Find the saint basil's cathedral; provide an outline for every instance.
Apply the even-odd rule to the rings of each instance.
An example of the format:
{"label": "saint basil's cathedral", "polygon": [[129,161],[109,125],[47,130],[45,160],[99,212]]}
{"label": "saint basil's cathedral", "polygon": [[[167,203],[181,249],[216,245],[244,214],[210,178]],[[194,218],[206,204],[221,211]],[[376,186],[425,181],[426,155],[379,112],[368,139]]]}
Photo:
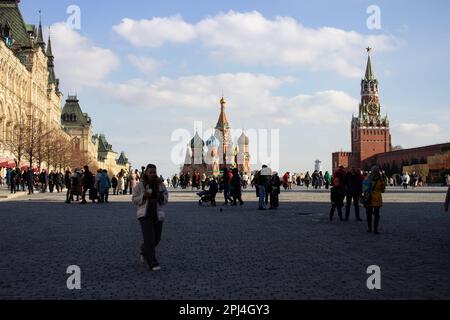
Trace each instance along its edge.
{"label": "saint basil's cathedral", "polygon": [[220,99],[221,110],[217,124],[215,128],[215,133],[211,137],[204,141],[197,132],[187,147],[186,155],[184,165],[180,174],[190,173],[191,177],[193,173],[205,174],[210,177],[213,176],[217,177],[225,168],[230,169],[237,168],[240,173],[250,173],[249,137],[243,132],[237,141],[237,145],[234,145],[230,129],[231,130],[225,110],[226,102],[224,98]]}

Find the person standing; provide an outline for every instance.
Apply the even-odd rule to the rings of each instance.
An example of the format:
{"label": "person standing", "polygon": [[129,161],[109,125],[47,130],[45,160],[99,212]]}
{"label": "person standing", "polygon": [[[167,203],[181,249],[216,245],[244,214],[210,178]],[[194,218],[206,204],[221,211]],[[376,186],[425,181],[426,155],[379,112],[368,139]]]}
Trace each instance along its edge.
{"label": "person standing", "polygon": [[450,195],[450,184],[447,192],[446,197],[444,204],[445,213],[446,212],[450,211],[449,210],[450,196]]}
{"label": "person standing", "polygon": [[355,211],[355,216],[357,221],[363,221],[360,217],[360,212],[359,208],[360,196],[362,192],[362,184],[363,178],[359,169],[352,167],[350,171],[346,174],[344,182],[344,188],[346,196],[346,210],[345,221],[348,221],[350,216],[350,212],[352,201],[353,200]]}
{"label": "person standing", "polygon": [[117,192],[118,196],[119,194],[123,195],[124,194],[125,178],[125,174],[123,169],[122,168],[117,177],[118,181]]}
{"label": "person standing", "polygon": [[261,170],[258,175],[258,189],[259,195],[258,193],[259,199],[259,205],[258,209],[261,210],[266,210],[265,203],[269,181],[271,175],[271,171],[268,167],[267,165],[263,165]]}
{"label": "person standing", "polygon": [[26,180],[27,184],[28,192],[29,195],[34,194],[34,175],[33,170],[29,170],[27,171]]}
{"label": "person standing", "polygon": [[326,170],[324,177],[325,184],[326,190],[328,190],[331,184],[332,177],[331,176],[329,172],[327,171]]}
{"label": "person standing", "polygon": [[279,205],[279,195],[281,192],[281,188],[280,188],[282,184],[277,172],[273,172],[273,173],[270,179],[270,210],[278,209]]}
{"label": "person standing", "polygon": [[343,221],[342,210],[344,204],[345,190],[344,186],[341,183],[340,178],[336,178],[334,181],[334,184],[331,189],[331,202],[332,206],[330,212],[330,221],[333,221],[335,211],[337,210],[340,221]]}
{"label": "person standing", "polygon": [[49,175],[48,178],[49,192],[52,193],[53,193],[55,185],[55,175],[53,170],[52,170]]}
{"label": "person standing", "polygon": [[237,204],[237,200],[239,200],[239,203],[241,207],[244,203],[242,199],[242,189],[241,180],[238,169],[234,168],[232,171],[233,175],[231,179],[231,190],[233,199],[232,202],[232,206],[236,206]]}
{"label": "person standing", "polygon": [[137,217],[141,226],[144,242],[141,246],[141,261],[147,263],[151,271],[160,271],[160,266],[156,258],[155,249],[160,242],[162,233],[163,222],[165,218],[165,213],[163,208],[168,202],[168,192],[162,181],[158,180],[157,169],[155,165],[149,164],[146,168],[145,173],[142,177],[142,179],[133,191],[132,202],[138,207],[137,212]]}
{"label": "person standing", "polygon": [[[82,176],[82,188],[83,186],[82,195],[82,200],[81,204],[87,204],[86,197],[87,190],[90,190],[94,188],[95,179],[93,175],[90,171],[88,166],[84,166],[84,172]],[[93,199],[93,202],[95,202],[95,199]]]}
{"label": "person standing", "polygon": [[309,173],[309,171],[307,171],[305,176],[304,179],[305,186],[306,186],[308,190],[311,182],[311,177]]}
{"label": "person standing", "polygon": [[15,170],[10,170],[10,182],[11,194],[16,193],[16,176],[17,174]]}
{"label": "person standing", "polygon": [[139,174],[138,170],[136,170],[130,174],[130,194],[132,194],[133,190],[136,186],[138,181],[138,174]]}
{"label": "person standing", "polygon": [[242,177],[243,184],[243,188],[246,189],[247,189],[249,180],[249,176],[248,176],[247,172],[245,172]]}
{"label": "person standing", "polygon": [[98,203],[108,203],[109,190],[111,187],[111,182],[109,178],[107,170],[102,170],[102,171],[99,177],[98,185],[98,189],[100,194],[100,198]]}
{"label": "person standing", "polygon": [[67,190],[66,197],[66,203],[70,203],[70,200],[73,199],[71,195],[71,174],[70,170],[66,170],[65,174],[64,179],[65,186]]}
{"label": "person standing", "polygon": [[205,191],[206,185],[206,181],[207,177],[205,173],[203,173],[201,177],[201,187],[203,191]]}
{"label": "person standing", "polygon": [[208,191],[210,196],[210,200],[211,206],[215,207],[216,205],[216,196],[219,190],[219,186],[217,182],[215,177],[212,177],[210,181],[208,183],[209,188]]}
{"label": "person standing", "polygon": [[116,176],[114,174],[111,180],[111,184],[113,189],[113,195],[117,195],[118,193],[117,188],[118,190],[118,180]]}
{"label": "person standing", "polygon": [[[368,206],[367,204],[366,210],[368,226],[368,232],[373,232],[378,235],[379,233],[380,210],[383,205],[382,199],[382,195],[385,191],[385,185],[380,174],[380,170],[378,166],[374,166],[371,170],[370,183],[371,183],[370,198],[370,202]],[[372,223],[372,216],[373,218],[373,226]]]}
{"label": "person standing", "polygon": [[410,177],[408,173],[409,172],[405,172],[402,178],[403,186],[404,189],[407,189],[410,182]]}

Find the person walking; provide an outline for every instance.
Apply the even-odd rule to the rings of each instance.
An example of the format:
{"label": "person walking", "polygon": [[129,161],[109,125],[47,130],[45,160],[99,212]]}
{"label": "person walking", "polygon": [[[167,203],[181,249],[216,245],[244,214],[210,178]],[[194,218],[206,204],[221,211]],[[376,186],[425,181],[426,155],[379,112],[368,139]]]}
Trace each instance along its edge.
{"label": "person walking", "polygon": [[340,178],[336,178],[333,185],[331,189],[331,195],[330,197],[332,206],[330,212],[330,221],[333,221],[335,211],[337,210],[340,221],[344,221],[342,213],[342,209],[344,204],[345,190],[344,186],[341,183]]}
{"label": "person walking", "polygon": [[231,197],[231,184],[230,186],[231,181],[228,168],[224,168],[223,174],[223,178],[222,183],[223,181],[224,202],[225,201],[224,205],[228,205],[229,200],[232,204],[233,203],[233,199]]}
{"label": "person walking", "polygon": [[152,271],[160,271],[160,266],[156,256],[155,250],[161,239],[163,224],[165,217],[165,213],[163,208],[168,202],[168,192],[163,182],[159,180],[157,173],[157,169],[155,165],[149,164],[146,168],[141,180],[133,191],[132,202],[138,207],[137,212],[137,217],[141,226],[144,241],[141,247],[141,262],[146,262]]}
{"label": "person walking", "polygon": [[239,174],[238,168],[234,168],[232,171],[233,176],[232,176],[230,184],[231,188],[232,198],[233,196],[232,206],[236,206],[237,204],[237,200],[239,200],[239,203],[241,207],[244,203],[242,199],[242,189],[241,178]]}
{"label": "person walking", "polygon": [[346,198],[346,210],[345,221],[348,221],[350,216],[350,212],[352,201],[354,205],[355,211],[355,216],[357,221],[363,221],[360,217],[360,196],[362,192],[362,186],[363,178],[359,169],[352,167],[350,171],[346,174],[344,182],[344,187]]}
{"label": "person walking", "polygon": [[[368,232],[373,232],[378,235],[379,233],[380,210],[383,205],[382,199],[382,195],[385,191],[385,185],[380,174],[380,170],[378,166],[374,166],[371,170],[371,174],[369,178],[371,187],[370,192],[370,199],[369,203],[366,207],[367,220],[368,226]],[[372,225],[372,217],[374,218]]]}

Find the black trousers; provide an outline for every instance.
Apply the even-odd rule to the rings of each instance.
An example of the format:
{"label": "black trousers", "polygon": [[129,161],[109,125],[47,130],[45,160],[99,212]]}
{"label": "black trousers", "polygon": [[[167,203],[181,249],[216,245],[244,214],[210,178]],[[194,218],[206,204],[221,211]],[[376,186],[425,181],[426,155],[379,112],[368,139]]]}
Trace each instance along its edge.
{"label": "black trousers", "polygon": [[240,194],[233,194],[233,199],[232,203],[233,205],[237,205],[237,201],[239,201],[240,205],[243,205],[244,203],[242,199],[242,195]]}
{"label": "black trousers", "polygon": [[330,220],[333,220],[334,214],[337,208],[338,214],[338,215],[341,221],[343,218],[342,213],[342,209],[343,205],[341,204],[334,204],[333,202],[330,212]]}
{"label": "black trousers", "polygon": [[102,203],[108,202],[109,194],[109,192],[105,193],[100,193],[100,197],[99,202]]}
{"label": "black trousers", "polygon": [[158,263],[156,259],[155,249],[160,242],[162,233],[163,222],[159,221],[157,222],[151,221],[153,220],[149,218],[139,219],[143,235],[144,242],[141,246],[141,251],[150,267],[151,267]]}
{"label": "black trousers", "polygon": [[372,231],[372,216],[374,216],[374,220],[373,229],[376,233],[378,230],[378,229],[380,218],[380,207],[366,207],[366,211],[368,227],[369,231]]}
{"label": "black trousers", "polygon": [[278,208],[279,206],[279,197],[278,193],[270,193],[270,207],[273,208]]}
{"label": "black trousers", "polygon": [[347,194],[346,197],[346,218],[347,220],[350,216],[350,212],[352,201],[353,199],[353,203],[355,208],[355,213],[356,219],[360,220],[360,207],[359,209],[360,195],[358,194]]}

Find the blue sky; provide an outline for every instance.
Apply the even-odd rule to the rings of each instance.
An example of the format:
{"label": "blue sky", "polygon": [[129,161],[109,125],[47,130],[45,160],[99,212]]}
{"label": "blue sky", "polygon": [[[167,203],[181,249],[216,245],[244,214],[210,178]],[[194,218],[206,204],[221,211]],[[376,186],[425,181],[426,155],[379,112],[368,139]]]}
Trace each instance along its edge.
{"label": "blue sky", "polygon": [[[128,1],[127,5],[116,1],[38,1],[22,0],[21,9],[27,23],[38,23],[38,10],[42,9],[43,25],[51,25],[57,76],[61,78],[62,93],[77,92],[83,108],[93,119],[95,132],[105,133],[116,151],[125,151],[136,167],[149,162],[156,162],[164,176],[176,172],[178,167],[171,160],[171,152],[178,142],[171,141],[172,132],[179,128],[194,131],[194,120],[204,121],[204,126],[211,127],[217,120],[219,109],[218,100],[223,90],[228,101],[228,116],[233,128],[280,129],[280,171],[300,172],[313,169],[315,159],[323,160],[324,169],[331,169],[331,152],[350,149],[350,122],[352,114],[358,112],[359,84],[367,59],[364,48],[369,44],[373,47],[373,65],[380,84],[382,111],[390,116],[393,144],[410,147],[449,141],[449,105],[447,94],[450,83],[450,68],[447,62],[450,40],[450,3],[446,1],[220,1]],[[381,11],[381,30],[367,29],[367,7],[377,5]],[[81,11],[81,30],[72,30],[65,23],[69,16],[66,11],[70,5],[77,5]]]}

